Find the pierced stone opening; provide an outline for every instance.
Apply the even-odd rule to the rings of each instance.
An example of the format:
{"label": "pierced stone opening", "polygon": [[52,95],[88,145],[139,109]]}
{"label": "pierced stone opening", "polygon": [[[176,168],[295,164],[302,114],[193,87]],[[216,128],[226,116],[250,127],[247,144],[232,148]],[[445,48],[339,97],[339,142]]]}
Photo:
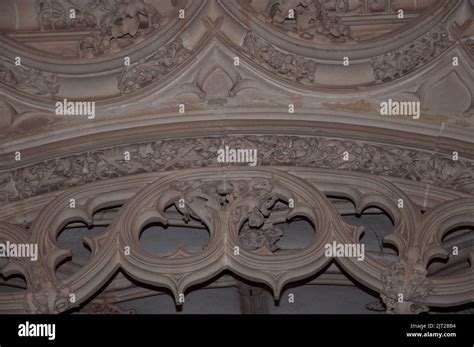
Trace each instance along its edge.
{"label": "pierced stone opening", "polygon": [[209,244],[210,236],[209,230],[201,223],[195,222],[187,226],[181,225],[169,225],[165,226],[160,223],[151,223],[145,226],[142,230],[139,238],[141,247],[148,253],[155,256],[162,257],[171,256],[179,252],[183,252],[186,254],[196,253],[205,250]]}
{"label": "pierced stone opening", "polygon": [[388,213],[383,210],[376,207],[369,207],[359,215],[343,216],[344,221],[349,224],[364,226],[364,232],[359,241],[360,243],[365,245],[366,251],[372,251],[376,257],[387,264],[392,264],[398,260],[398,250],[394,245],[384,242],[384,238],[393,232],[394,226],[393,222]]}
{"label": "pierced stone opening", "polygon": [[57,237],[56,245],[61,249],[70,250],[71,256],[61,261],[56,268],[56,275],[59,280],[65,280],[81,269],[85,265],[87,264],[91,256],[91,250],[85,239],[86,237],[91,238],[97,237],[105,232],[106,226],[96,226],[88,227],[82,222],[71,222],[60,231]]}
{"label": "pierced stone opening", "polygon": [[361,283],[345,271],[333,260],[325,267],[317,273],[305,279],[296,282],[292,282],[285,286],[279,301],[270,306],[269,314],[290,314],[294,313],[301,314],[377,314],[385,311],[385,307],[381,301],[378,294]]}
{"label": "pierced stone opening", "polygon": [[358,242],[365,245],[365,250],[371,252],[378,259],[387,264],[391,264],[398,259],[398,250],[394,245],[384,242],[384,238],[394,231],[394,223],[390,215],[382,209],[374,206],[368,206],[361,214],[357,214],[354,203],[348,198],[336,196],[327,196],[331,202],[341,215],[342,219],[348,224],[365,227]]}
{"label": "pierced stone opening", "polygon": [[27,288],[27,284],[26,280],[24,276],[19,274],[15,274],[7,277],[0,275],[0,293],[15,293],[25,291]]}
{"label": "pierced stone opening", "polygon": [[[0,275],[0,293],[14,293],[23,291],[27,289],[27,283],[25,277],[21,274],[15,274],[8,276],[1,274]],[[3,269],[7,266],[9,262],[9,258],[5,257],[0,257],[0,273],[1,273]]]}
{"label": "pierced stone opening", "polygon": [[123,205],[121,204],[117,204],[117,205],[105,207],[95,211],[93,215],[93,225],[96,226],[109,226],[113,221],[115,217]]}
{"label": "pierced stone opening", "polygon": [[442,238],[442,247],[450,253],[446,259],[440,258],[434,258],[429,261],[427,268],[429,277],[442,277],[463,274],[469,274],[472,270],[472,265],[470,262],[469,254],[474,250],[474,226],[467,226],[463,225],[451,229],[446,232]]}
{"label": "pierced stone opening", "polygon": [[315,228],[312,222],[307,217],[296,217],[284,223],[276,223],[275,226],[282,231],[282,237],[276,242],[277,249],[274,253],[284,253],[293,250],[300,250],[309,247],[314,241],[316,236],[315,233]]}

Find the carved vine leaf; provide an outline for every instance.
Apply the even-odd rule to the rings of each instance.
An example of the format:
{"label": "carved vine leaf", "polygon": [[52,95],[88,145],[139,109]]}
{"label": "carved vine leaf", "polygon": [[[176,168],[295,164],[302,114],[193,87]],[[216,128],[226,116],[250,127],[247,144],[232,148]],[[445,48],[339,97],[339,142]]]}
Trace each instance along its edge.
{"label": "carved vine leaf", "polygon": [[239,238],[245,249],[256,250],[265,247],[271,251],[277,250],[276,242],[283,236],[283,232],[266,219],[271,215],[271,210],[277,201],[276,197],[270,195],[275,185],[268,179],[260,178],[254,178],[249,180],[221,180],[205,181],[199,180],[174,182],[171,187],[182,193],[186,204],[180,208],[179,203],[175,204],[186,220],[203,218],[207,220],[217,210],[226,209],[235,202],[239,204],[234,208],[232,216],[234,222],[238,225],[243,225],[239,231]]}
{"label": "carved vine leaf", "polygon": [[277,242],[285,235],[282,230],[274,226],[270,219],[272,211],[279,199],[274,193],[274,184],[268,179],[255,180],[249,185],[253,189],[241,197],[242,202],[238,209],[233,210],[233,219],[236,224],[241,226],[238,233],[240,242],[245,249],[254,251],[264,249],[270,252],[274,252],[278,250]]}
{"label": "carved vine leaf", "polygon": [[403,76],[415,70],[420,67],[425,65],[443,52],[453,44],[446,29],[442,27],[438,26],[413,42],[395,51],[384,54],[373,59],[374,78],[378,82],[386,82]]}
{"label": "carved vine leaf", "polygon": [[[257,148],[258,164],[263,166],[282,165],[348,170],[430,183],[437,186],[460,190],[470,193],[474,192],[474,164],[470,161],[463,159],[456,161],[425,151],[387,145],[379,145],[349,140],[343,140],[319,137],[273,136],[249,136],[227,137],[221,140],[213,137],[167,140],[122,146],[110,149],[100,149],[85,153],[43,162],[0,173],[0,205],[45,193],[106,179],[149,172],[205,167],[220,166],[217,161],[218,149],[226,145],[236,148]],[[224,193],[221,198],[224,205],[236,197]],[[130,152],[131,160],[125,161],[122,154],[125,150]],[[347,162],[343,160],[345,150],[353,154]],[[238,194],[243,194],[242,188],[236,187]],[[222,183],[222,190],[231,189]]]}
{"label": "carved vine leaf", "polygon": [[418,302],[423,302],[425,298],[429,296],[434,286],[433,282],[426,278],[427,272],[422,263],[422,259],[419,247],[411,247],[403,258],[398,262],[392,265],[390,269],[382,274],[384,290],[381,296],[383,301],[386,305],[389,313],[421,313],[429,309]]}
{"label": "carved vine leaf", "polygon": [[[224,209],[238,199],[240,199],[263,196],[272,190],[273,186],[270,181],[266,179],[254,178],[250,180],[230,180],[223,178],[221,180],[205,181],[199,180],[172,182],[172,187],[176,190],[182,192],[184,196],[195,196],[200,195],[206,197],[207,201],[213,201],[215,202],[214,206],[220,206]],[[192,200],[193,198],[188,199]]]}
{"label": "carved vine leaf", "polygon": [[317,65],[315,61],[301,56],[284,52],[277,49],[272,45],[256,35],[255,33],[249,31],[246,35],[242,47],[243,52],[249,56],[250,58],[279,76],[298,82],[302,82],[312,84],[315,80],[315,74]]}
{"label": "carved vine leaf", "polygon": [[66,311],[70,305],[69,289],[61,285],[58,285],[48,282],[43,287],[35,290],[29,290],[26,294],[25,308],[28,313],[37,314],[57,314]]}
{"label": "carved vine leaf", "polygon": [[11,66],[6,63],[0,62],[0,82],[10,87],[29,94],[41,96],[48,95],[56,95],[59,91],[60,86],[58,82],[58,78],[56,74],[40,71],[35,69],[22,66]]}
{"label": "carved vine leaf", "polygon": [[191,56],[191,51],[185,48],[180,41],[173,41],[160,48],[151,58],[141,60],[138,64],[129,68],[125,67],[118,79],[118,88],[122,94],[126,94],[134,92],[142,88],[163,77]]}
{"label": "carved vine leaf", "polygon": [[249,217],[249,219],[242,227],[239,232],[239,238],[242,245],[245,249],[252,250],[257,250],[265,247],[272,252],[278,250],[277,242],[280,240],[283,235],[283,231],[274,227],[272,223],[265,223],[263,215],[258,211],[254,211]]}

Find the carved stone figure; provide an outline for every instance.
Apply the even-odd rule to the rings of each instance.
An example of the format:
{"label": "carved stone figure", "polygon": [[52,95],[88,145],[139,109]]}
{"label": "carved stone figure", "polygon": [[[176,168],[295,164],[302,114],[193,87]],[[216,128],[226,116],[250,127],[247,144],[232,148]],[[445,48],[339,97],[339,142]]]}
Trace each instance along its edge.
{"label": "carved stone figure", "polygon": [[[79,55],[83,57],[92,57],[98,55],[117,51],[120,47],[128,44],[134,41],[139,35],[145,35],[150,31],[159,28],[159,23],[162,16],[157,9],[143,0],[114,0],[113,6],[107,2],[103,3],[98,0],[94,0],[87,4],[82,10],[78,10],[79,15],[75,19],[74,25],[79,26],[92,27],[95,29],[90,34],[78,42],[77,47]],[[141,19],[144,17],[147,21],[146,28],[141,28]],[[95,14],[98,10],[100,14]]]}
{"label": "carved stone figure", "polygon": [[65,10],[59,2],[55,0],[36,0],[35,6],[38,20],[40,24],[40,30],[43,31],[49,27],[53,30],[65,28],[67,27],[67,15]]}
{"label": "carved stone figure", "polygon": [[[280,0],[269,3],[267,12],[271,17],[272,23],[282,27],[286,30],[291,32],[295,32],[299,37],[317,42],[341,42],[352,41],[351,31],[350,27],[342,23],[340,17],[336,16],[331,16],[322,3],[318,0]],[[293,13],[295,18],[288,18],[289,13]],[[340,4],[335,5],[340,9]]]}

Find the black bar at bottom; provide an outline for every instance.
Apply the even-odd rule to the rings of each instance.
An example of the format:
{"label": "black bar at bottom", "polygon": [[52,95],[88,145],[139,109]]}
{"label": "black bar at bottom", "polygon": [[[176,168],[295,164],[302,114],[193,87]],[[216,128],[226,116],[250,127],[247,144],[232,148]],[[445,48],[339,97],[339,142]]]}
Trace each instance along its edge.
{"label": "black bar at bottom", "polygon": [[336,346],[367,345],[387,346],[424,345],[455,346],[474,346],[474,315],[422,315],[414,316],[392,315],[254,315],[250,316],[230,315],[0,315],[0,347],[31,345],[36,346],[94,346],[109,345],[152,346],[191,343],[199,345],[221,341],[220,345],[254,345],[260,341],[267,346],[274,343],[295,345],[315,346],[332,345]]}

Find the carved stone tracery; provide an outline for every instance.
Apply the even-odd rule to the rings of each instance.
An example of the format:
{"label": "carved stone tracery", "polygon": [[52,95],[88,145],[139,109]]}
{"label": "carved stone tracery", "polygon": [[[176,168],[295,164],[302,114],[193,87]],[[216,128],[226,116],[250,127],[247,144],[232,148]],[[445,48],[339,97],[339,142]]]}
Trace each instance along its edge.
{"label": "carved stone tracery", "polygon": [[[358,242],[361,229],[345,224],[328,199],[317,189],[298,177],[273,169],[235,167],[227,170],[203,169],[185,170],[178,174],[168,175],[149,184],[130,196],[127,204],[119,210],[107,231],[92,243],[92,258],[82,271],[74,274],[65,282],[58,281],[49,267],[64,257],[64,250],[60,250],[54,242],[59,227],[69,220],[87,220],[106,202],[115,205],[119,196],[113,189],[124,189],[121,184],[111,187],[94,183],[95,187],[81,187],[57,197],[42,210],[31,229],[31,237],[17,226],[3,226],[0,232],[3,238],[26,242],[39,242],[39,262],[25,267],[15,261],[2,270],[9,274],[16,269],[25,274],[29,289],[23,294],[23,299],[7,305],[9,295],[0,294],[0,310],[4,307],[18,311],[37,313],[57,313],[82,305],[119,267],[138,281],[169,288],[177,299],[188,287],[205,281],[226,268],[241,276],[269,284],[278,299],[284,284],[316,274],[332,259],[325,256],[323,245],[334,241],[342,243]],[[353,276],[372,289],[379,291],[389,313],[415,313],[423,311],[443,293],[443,287],[448,286],[456,300],[464,299],[474,289],[468,285],[474,280],[469,276],[446,279],[427,278],[426,263],[439,252],[441,235],[474,205],[472,198],[451,201],[438,207],[443,213],[435,211],[424,215],[418,214],[407,196],[385,180],[366,180],[349,186],[338,184],[339,193],[333,188],[333,193],[351,196],[360,211],[374,204],[387,209],[394,219],[396,229],[386,239],[396,245],[400,254],[399,261],[390,266],[380,262],[367,253],[365,261],[360,262],[353,258],[341,258],[335,259]],[[168,222],[165,211],[173,203],[184,217],[183,224],[192,219],[201,220],[208,228],[211,236],[209,246],[195,254],[181,250],[181,256],[165,257],[149,256],[137,242],[141,228],[151,221]],[[273,224],[297,216],[304,216],[314,223],[318,234],[309,247],[280,255],[272,250],[274,234],[248,239],[242,243],[241,226],[247,223],[249,228],[269,232]],[[274,215],[277,201],[287,201],[294,198],[294,207]],[[78,198],[78,208],[68,210],[57,208],[68,202],[71,196]],[[105,303],[99,304],[88,309],[119,311]],[[393,197],[402,197],[406,208],[398,209]],[[332,176],[315,171],[314,175],[330,182]],[[131,255],[125,257],[123,250],[125,245],[130,247]],[[375,203],[371,190],[381,195]],[[77,302],[71,305],[70,294],[75,294]],[[235,246],[242,246],[239,253],[235,253]],[[410,246],[421,242],[421,247]],[[184,204],[176,203],[183,198]]]}
{"label": "carved stone tracery", "polygon": [[[433,6],[432,20],[424,17],[423,10],[408,7],[406,23],[420,17],[420,28],[386,32],[379,42],[373,39],[381,33],[366,33],[367,40],[361,39],[353,23],[376,17],[395,18],[396,12],[389,0],[270,0],[262,18],[257,12],[239,23],[239,16],[228,16],[232,4],[256,4],[251,1],[217,1],[198,15],[189,10],[186,25],[170,24],[158,7],[144,0],[36,0],[36,8],[41,33],[22,33],[15,44],[2,39],[8,54],[31,51],[20,44],[21,37],[51,43],[64,34],[77,40],[77,55],[103,65],[95,70],[73,59],[62,64],[40,54],[23,65],[13,66],[8,58],[0,64],[0,81],[9,100],[1,110],[12,109],[5,122],[15,136],[22,136],[20,113],[16,113],[17,99],[31,98],[19,110],[35,105],[42,109],[60,92],[74,79],[102,77],[112,82],[118,96],[103,107],[105,113],[127,106],[128,100],[151,101],[140,94],[142,87],[173,103],[182,97],[167,90],[166,82],[178,77],[178,72],[194,74],[193,66],[200,65],[196,78],[187,78],[180,91],[193,93],[212,107],[222,132],[201,137],[191,129],[183,137],[98,148],[82,153],[74,148],[63,152],[71,155],[40,161],[28,157],[29,164],[16,163],[0,172],[0,203],[9,221],[15,220],[28,228],[0,221],[0,239],[39,243],[40,252],[38,264],[12,258],[0,272],[4,276],[18,274],[25,277],[26,290],[13,294],[0,293],[0,312],[57,313],[72,310],[89,301],[119,270],[141,283],[170,289],[180,306],[179,296],[194,285],[202,284],[226,270],[271,288],[278,299],[286,284],[311,277],[335,260],[356,281],[379,293],[383,302],[369,307],[391,313],[420,313],[435,305],[460,305],[473,302],[474,282],[472,265],[463,276],[429,277],[427,268],[431,258],[448,256],[441,239],[459,225],[474,225],[473,213],[474,169],[472,158],[453,159],[445,143],[439,152],[440,136],[420,149],[413,145],[395,145],[394,137],[382,135],[381,143],[319,135],[319,129],[311,129],[310,136],[296,136],[292,131],[267,129],[260,133],[244,126],[228,136],[222,119],[235,114],[219,112],[229,101],[253,100],[252,110],[274,104],[272,98],[260,101],[262,85],[277,89],[305,105],[319,105],[319,98],[333,95],[326,90],[320,93],[319,77],[332,65],[339,65],[346,51],[359,54],[349,68],[369,78],[350,84],[371,102],[393,95],[393,85],[399,82],[400,92],[423,98],[440,77],[458,88],[463,96],[461,111],[471,112],[472,92],[468,58],[455,73],[440,65],[453,52],[459,57],[472,50],[471,21],[453,28],[455,5]],[[362,228],[344,223],[328,195],[352,201],[357,215],[369,208],[379,208],[393,219],[394,230],[384,239],[399,251],[391,266],[369,253],[363,262],[348,258],[330,258],[323,253],[325,243],[360,244]],[[64,281],[57,278],[56,267],[69,253],[58,247],[57,234],[71,221],[93,226],[95,212],[114,206],[111,222],[103,235],[85,240],[91,251],[90,261]],[[207,247],[192,253],[180,246],[171,256],[154,256],[145,252],[139,241],[139,233],[150,224],[187,226],[203,225],[211,235]],[[316,231],[310,246],[281,253],[277,244],[285,235],[278,225],[296,218],[308,219]],[[225,165],[217,161],[217,150],[227,145],[236,148],[255,148],[258,154],[256,169],[242,164]],[[84,308],[85,313],[122,313],[121,308],[99,297]],[[137,59],[123,69],[121,56],[107,53],[132,52],[137,43]],[[396,79],[420,70],[420,83]],[[469,125],[464,124],[441,140],[469,131]],[[5,148],[8,152],[23,140],[12,136]],[[429,65],[444,71],[431,81]],[[399,35],[405,44],[383,46]],[[251,88],[250,99],[240,99],[238,93]],[[233,66],[232,59],[241,53],[241,66]],[[268,75],[268,84],[258,85],[257,78]],[[192,63],[192,57],[212,62],[208,64]],[[327,111],[339,123],[337,109]],[[72,198],[78,201],[74,209],[66,207]],[[438,205],[428,201],[436,190]],[[227,76],[230,82],[219,84],[214,81]],[[470,146],[467,140],[463,151],[469,155]],[[316,109],[310,117],[324,117]],[[170,0],[172,16],[177,3]],[[131,249],[131,255],[124,255],[124,246]],[[419,191],[426,187],[423,203]],[[130,160],[124,160],[124,151],[129,151]],[[75,18],[68,17],[70,9],[75,10]],[[287,18],[292,8],[296,18]],[[243,102],[235,113],[242,114]],[[398,122],[401,133],[406,123]],[[422,124],[412,129],[429,129]],[[78,303],[70,302],[73,293]]]}

